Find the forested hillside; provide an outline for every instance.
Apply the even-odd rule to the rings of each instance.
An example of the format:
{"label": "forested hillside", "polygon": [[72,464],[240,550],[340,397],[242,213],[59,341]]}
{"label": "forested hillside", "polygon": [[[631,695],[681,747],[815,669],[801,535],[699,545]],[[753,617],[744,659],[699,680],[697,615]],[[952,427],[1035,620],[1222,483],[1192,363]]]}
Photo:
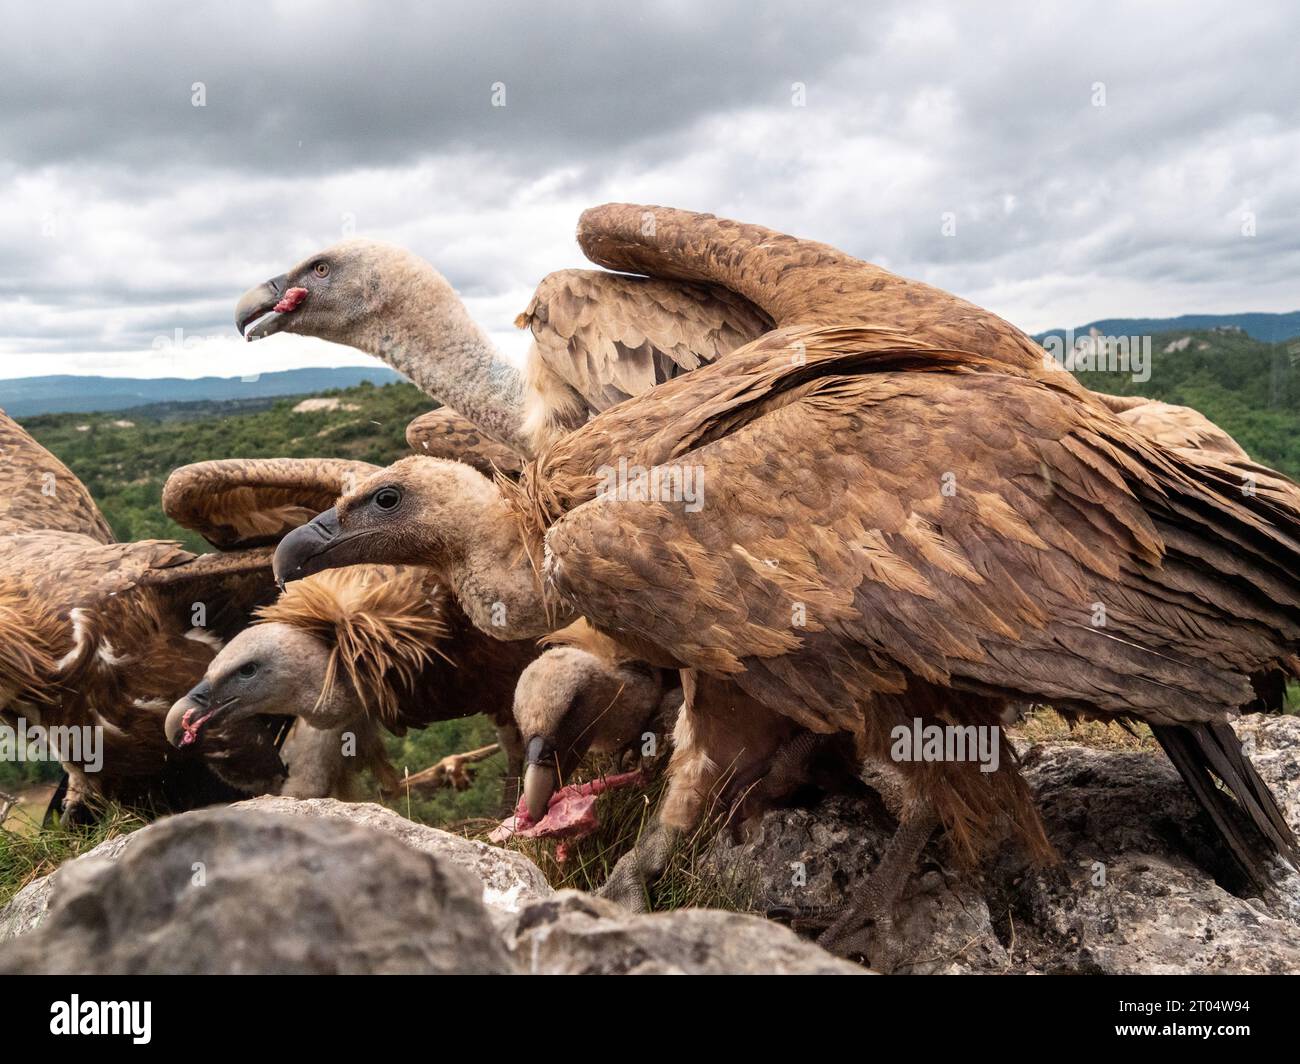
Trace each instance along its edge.
{"label": "forested hillside", "polygon": [[175,467],[203,460],[238,457],[348,457],[385,465],[408,453],[403,432],[409,420],[437,405],[412,386],[401,382],[378,387],[365,383],[356,387],[320,393],[335,408],[294,412],[306,397],[218,402],[163,404],[107,413],[43,415],[20,420],[27,430],[80,476],[100,505],[119,539],[175,538],[197,551],[210,549],[198,536],[179,527],[162,515],[159,504],[163,482]]}
{"label": "forested hillside", "polygon": [[1094,390],[1127,395],[1142,395],[1196,408],[1229,433],[1258,461],[1300,479],[1300,346],[1294,341],[1276,344],[1262,342],[1237,331],[1159,333],[1152,337],[1151,376],[1147,382],[1134,382],[1128,373],[1080,372],[1078,378]]}

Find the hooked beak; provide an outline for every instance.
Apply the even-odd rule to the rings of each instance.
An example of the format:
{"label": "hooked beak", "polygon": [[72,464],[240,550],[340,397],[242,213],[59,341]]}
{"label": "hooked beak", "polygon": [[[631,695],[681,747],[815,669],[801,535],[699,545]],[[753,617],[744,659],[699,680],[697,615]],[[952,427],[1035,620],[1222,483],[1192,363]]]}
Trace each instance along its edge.
{"label": "hooked beak", "polygon": [[183,749],[197,742],[202,728],[227,705],[212,706],[212,689],[207,680],[203,680],[171,707],[164,721],[164,729],[167,740],[174,748]]}
{"label": "hooked beak", "polygon": [[536,824],[546,815],[550,800],[559,785],[554,748],[542,736],[535,736],[529,740],[526,750],[526,765],[523,783],[524,799],[529,818]]}
{"label": "hooked beak", "polygon": [[309,522],[293,530],[280,541],[273,557],[273,571],[276,582],[282,589],[288,581],[299,579],[328,567],[320,558],[333,548],[347,541],[349,537],[342,535],[336,509],[332,508],[323,512]]}
{"label": "hooked beak", "polygon": [[235,316],[237,330],[249,341],[260,339],[282,330],[287,323],[288,317],[307,296],[307,289],[288,286],[288,274],[267,281],[247,291],[238,302]]}

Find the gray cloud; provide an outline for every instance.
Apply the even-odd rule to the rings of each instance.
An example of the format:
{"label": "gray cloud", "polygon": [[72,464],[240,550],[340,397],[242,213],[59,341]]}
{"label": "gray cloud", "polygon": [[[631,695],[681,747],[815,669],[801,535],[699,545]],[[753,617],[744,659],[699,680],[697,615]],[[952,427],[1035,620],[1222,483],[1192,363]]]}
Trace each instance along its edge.
{"label": "gray cloud", "polygon": [[[171,5],[12,12],[0,78],[0,376],[69,370],[151,371],[167,349],[171,372],[211,372],[207,349],[166,346],[175,335],[233,341],[229,310],[241,289],[341,236],[345,227],[415,247],[455,282],[485,325],[509,344],[509,322],[545,271],[580,263],[571,230],[582,207],[613,198],[705,209],[816,238],[974,298],[1031,330],[1116,315],[1294,308],[1299,246],[1300,73],[1289,55],[1300,21],[1287,4],[1097,4],[1070,11],[1026,3],[988,9],[959,3],[859,5],[640,4],[637,15],[606,4],[259,3],[205,11]],[[362,361],[345,351],[286,338],[222,356],[240,367],[275,368],[311,360]],[[206,107],[191,106],[192,83],[205,84]],[[492,107],[493,83],[505,83],[506,107]],[[794,106],[794,83],[805,86],[806,106]],[[1246,215],[1255,217],[1256,236],[1241,234]]]}

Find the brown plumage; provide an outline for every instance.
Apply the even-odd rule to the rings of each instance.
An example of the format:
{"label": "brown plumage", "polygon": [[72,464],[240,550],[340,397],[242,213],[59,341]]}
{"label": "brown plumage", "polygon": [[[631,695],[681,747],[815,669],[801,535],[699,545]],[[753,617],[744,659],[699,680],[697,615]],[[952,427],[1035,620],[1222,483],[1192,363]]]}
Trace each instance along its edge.
{"label": "brown plumage", "polygon": [[[1229,465],[1192,461],[1133,430],[1005,321],[937,290],[904,281],[834,250],[757,228],[664,209],[612,206],[585,213],[578,233],[586,251],[605,266],[723,284],[751,299],[783,327],[720,360],[628,400],[561,439],[513,484],[486,485],[445,463],[409,458],[360,485],[312,530],[290,534],[276,554],[281,575],[367,560],[428,564],[442,572],[476,622],[506,602],[506,633],[517,638],[541,623],[542,572],[552,617],[578,612],[645,661],[686,670],[686,697],[661,824],[669,832],[690,827],[729,772],[745,772],[792,740],[792,730],[853,733],[867,755],[889,760],[888,736],[915,718],[940,724],[997,726],[1007,700],[1043,700],[1082,712],[1150,722],[1245,869],[1262,875],[1262,863],[1246,832],[1234,831],[1238,811],[1279,851],[1294,859],[1294,840],[1262,781],[1233,748],[1228,717],[1252,697],[1250,675],[1277,666],[1300,645],[1300,519],[1290,482],[1278,475],[1249,495]],[[1026,789],[1004,748],[1003,771],[983,773],[974,762],[900,762],[916,803],[935,810],[958,854],[975,855],[1005,819],[1040,857],[1048,850]],[[669,497],[639,502],[609,490],[612,472],[640,467],[689,471],[703,489],[702,508]],[[1238,809],[1207,783],[1213,774],[1233,793]],[[520,529],[512,544],[499,529],[512,516]],[[643,851],[626,867],[654,871]],[[453,516],[442,500],[464,501]]]}
{"label": "brown plumage", "polygon": [[341,459],[278,459],[226,459],[190,464],[173,471],[164,485],[162,504],[165,513],[183,527],[198,531],[214,546],[226,550],[277,543],[283,535],[329,507],[338,494],[348,491],[378,468],[368,463]]}
{"label": "brown plumage", "polygon": [[[178,754],[167,743],[162,725],[168,706],[198,679],[222,642],[247,625],[254,609],[274,596],[269,548],[196,556],[170,541],[116,543],[83,485],[65,467],[1,412],[0,435],[5,441],[4,477],[10,495],[0,539],[0,707],[10,719],[44,727],[99,729],[103,767],[89,772],[86,754],[62,758],[71,778],[67,809],[78,809],[89,794],[137,804],[176,809],[234,796],[195,758]],[[274,745],[251,729],[232,728],[220,737],[232,757],[279,767]],[[315,495],[325,500],[345,483],[336,476]],[[300,508],[302,521],[316,512]]]}
{"label": "brown plumage", "polygon": [[1116,396],[1096,393],[1099,399],[1121,420],[1147,437],[1169,448],[1181,448],[1218,455],[1230,460],[1250,461],[1248,454],[1230,435],[1194,409],[1142,397]]}
{"label": "brown plumage", "polygon": [[[738,348],[770,327],[770,319],[744,298],[723,287],[577,270],[560,271],[546,276],[516,324],[532,329],[534,342],[523,374],[496,350],[486,335],[469,317],[456,292],[431,265],[405,249],[360,239],[345,241],[308,258],[283,275],[247,291],[236,308],[236,325],[250,341],[283,331],[316,336],[367,351],[410,377],[425,393],[451,407],[498,442],[530,456],[564,432],[623,399]],[[304,293],[290,310],[274,310],[289,289]]]}
{"label": "brown plumage", "polygon": [[406,440],[409,447],[418,454],[461,461],[490,476],[496,474],[517,475],[522,470],[524,459],[519,453],[489,438],[474,424],[447,407],[442,407],[414,418],[406,427]]}
{"label": "brown plumage", "polygon": [[36,529],[80,534],[100,543],[112,543],[114,536],[86,488],[65,465],[39,444],[19,425],[0,409],[0,535]]}
{"label": "brown plumage", "polygon": [[717,285],[705,286],[585,270],[565,270],[546,276],[515,324],[532,332],[534,339],[525,374],[528,391],[523,435],[538,449],[603,410],[740,347],[771,327],[771,322],[748,301]]}

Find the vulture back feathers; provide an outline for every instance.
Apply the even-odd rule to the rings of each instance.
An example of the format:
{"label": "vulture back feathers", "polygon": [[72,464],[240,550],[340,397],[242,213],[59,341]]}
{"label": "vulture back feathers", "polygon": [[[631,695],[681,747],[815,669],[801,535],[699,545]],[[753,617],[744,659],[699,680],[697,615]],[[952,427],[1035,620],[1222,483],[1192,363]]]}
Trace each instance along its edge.
{"label": "vulture back feathers", "polygon": [[[814,731],[861,730],[885,698],[924,684],[1001,698],[1042,700],[1087,712],[1138,719],[1188,738],[1175,762],[1198,796],[1206,793],[1195,771],[1215,773],[1259,830],[1288,855],[1295,844],[1279,835],[1277,808],[1247,761],[1214,755],[1225,736],[1213,731],[1253,697],[1249,676],[1284,662],[1300,642],[1300,513],[1294,506],[1294,485],[1274,473],[1276,488],[1246,495],[1228,467],[1165,449],[1085,399],[1066,375],[1007,372],[1001,358],[868,326],[783,329],[714,364],[632,400],[562,439],[524,479],[518,500],[521,519],[544,537],[553,586],[603,630],[702,673],[727,678],[746,694]],[[624,505],[597,496],[596,468],[621,459],[646,468],[670,464],[698,468],[708,501],[697,515],[673,504]],[[970,806],[969,795],[954,793],[944,814],[950,829]],[[1229,845],[1249,871],[1260,865],[1228,836]]]}

